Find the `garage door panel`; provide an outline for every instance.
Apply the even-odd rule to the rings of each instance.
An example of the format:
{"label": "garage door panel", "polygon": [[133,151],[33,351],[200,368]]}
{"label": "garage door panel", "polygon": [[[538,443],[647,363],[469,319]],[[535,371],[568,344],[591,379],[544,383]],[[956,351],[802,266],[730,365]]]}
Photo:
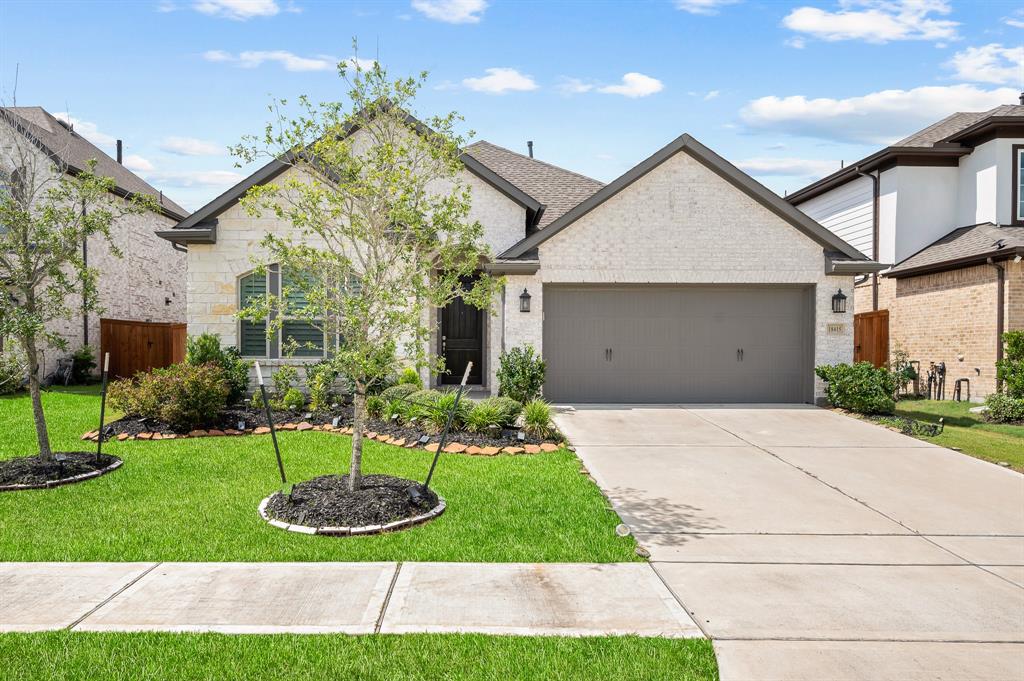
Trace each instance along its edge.
{"label": "garage door panel", "polygon": [[550,400],[586,402],[800,402],[807,399],[811,371],[808,348],[811,341],[807,321],[806,289],[775,287],[648,286],[590,287],[549,286],[545,288],[544,354],[549,368],[544,392]]}

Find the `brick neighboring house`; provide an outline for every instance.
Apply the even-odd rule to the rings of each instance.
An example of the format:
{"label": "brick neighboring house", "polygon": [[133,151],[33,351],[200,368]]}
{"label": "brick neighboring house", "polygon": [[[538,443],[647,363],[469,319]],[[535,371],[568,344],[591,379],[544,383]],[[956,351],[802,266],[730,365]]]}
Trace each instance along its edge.
{"label": "brick neighboring house", "polygon": [[146,194],[157,200],[159,211],[126,216],[112,226],[111,235],[124,257],[116,258],[103,237],[91,236],[83,246],[83,253],[89,265],[99,270],[98,291],[102,315],[78,313],[69,319],[52,321],[50,328],[68,340],[68,352],[48,348],[41,354],[40,371],[44,377],[56,368],[58,360],[86,344],[92,345],[98,356],[100,341],[100,317],[143,322],[185,322],[186,255],[157,236],[156,232],[174,226],[188,215],[187,211],[73,130],[72,126],[58,119],[40,107],[6,107],[0,116],[0,165],[6,175],[15,170],[11,146],[16,135],[31,140],[39,155],[40,167],[49,166],[56,172],[75,173],[85,168],[89,160],[96,160],[95,173],[114,179],[116,186],[110,197],[110,201],[123,201],[134,194]]}
{"label": "brick neighboring house", "polygon": [[995,363],[1002,353],[1001,332],[1024,328],[1024,94],[1021,105],[1003,105],[985,112],[959,112],[787,196],[788,201],[877,261],[891,266],[887,271],[857,281],[854,310],[857,314],[857,357],[878,364],[886,362],[895,348],[902,348],[925,369],[932,363],[946,364],[946,398],[951,397],[955,379],[969,378],[972,398],[977,400],[996,390]]}
{"label": "brick neighboring house", "polygon": [[[852,315],[833,313],[833,298],[840,289],[851,292],[855,274],[878,271],[878,265],[691,137],[683,134],[608,185],[484,141],[464,149],[462,179],[472,192],[471,218],[481,222],[492,257],[481,269],[507,277],[490,315],[456,302],[431,314],[432,342],[451,374],[424,377],[432,386],[458,381],[468,360],[480,369],[469,377],[479,390],[495,393],[498,358],[505,349],[531,343],[547,360],[546,398],[562,402],[810,402],[823,398],[823,386],[813,375],[813,365],[852,360]],[[260,242],[267,233],[290,229],[272,216],[250,217],[237,202],[250,186],[278,181],[302,170],[275,160],[161,236],[188,247],[188,332],[217,331],[224,343],[240,345],[244,355],[270,366],[315,361],[322,349],[305,358],[282,358],[280,337],[266,338],[265,330],[235,316],[249,294],[279,291],[281,275],[272,263],[266,279],[252,272],[267,256]],[[280,334],[323,343],[323,335],[289,322]]]}

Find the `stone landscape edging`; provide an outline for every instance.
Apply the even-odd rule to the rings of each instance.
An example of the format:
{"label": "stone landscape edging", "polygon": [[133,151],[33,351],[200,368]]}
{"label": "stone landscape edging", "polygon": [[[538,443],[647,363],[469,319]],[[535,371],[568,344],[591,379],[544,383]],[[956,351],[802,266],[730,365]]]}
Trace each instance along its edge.
{"label": "stone landscape edging", "polygon": [[[164,434],[157,432],[144,432],[133,435],[122,433],[116,436],[104,438],[106,442],[119,441],[145,441],[170,440],[211,437],[232,437],[270,434],[270,429],[267,425],[241,431],[233,429],[194,430],[187,434]],[[442,452],[480,456],[534,454],[556,451],[564,446],[553,442],[544,442],[538,445],[532,444],[498,447],[493,446],[483,447],[461,444],[456,440],[446,445]],[[276,427],[276,431],[295,432],[318,432],[342,435],[352,435],[352,427],[334,427],[327,425],[314,425],[304,421],[299,423],[285,423]],[[417,439],[408,441],[404,438],[395,438],[387,434],[364,431],[364,438],[408,449],[420,448],[432,453],[436,451],[439,443],[434,442],[420,445]],[[90,431],[80,436],[83,441],[96,441],[99,436],[98,431]]]}
{"label": "stone landscape edging", "polygon": [[102,469],[99,469],[67,478],[34,484],[24,484],[0,485],[0,492],[8,492],[24,490],[41,489],[46,489],[79,482],[104,475],[118,468],[123,464],[123,460],[108,454],[104,454],[104,456],[110,456],[115,459],[114,462]]}
{"label": "stone landscape edging", "polygon": [[363,536],[377,534],[405,529],[428,521],[441,515],[446,508],[446,502],[443,497],[438,497],[438,504],[426,513],[383,525],[374,525],[354,527],[337,527],[331,526],[319,527],[291,524],[270,517],[266,510],[267,506],[272,498],[280,492],[275,492],[263,499],[258,508],[258,512],[261,518],[270,525],[284,530],[303,534],[327,536]]}

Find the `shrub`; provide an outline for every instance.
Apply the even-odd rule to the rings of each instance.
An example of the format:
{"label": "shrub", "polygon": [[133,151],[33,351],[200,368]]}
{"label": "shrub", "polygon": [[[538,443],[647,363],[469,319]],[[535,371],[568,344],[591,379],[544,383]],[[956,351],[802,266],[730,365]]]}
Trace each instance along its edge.
{"label": "shrub", "polygon": [[864,414],[892,414],[895,410],[894,395],[900,380],[886,368],[877,368],[867,361],[853,364],[823,365],[816,367],[815,372],[826,384],[826,397],[833,406]]}
{"label": "shrub", "polygon": [[540,399],[535,399],[526,403],[523,408],[523,427],[524,431],[536,437],[545,438],[552,434],[554,430],[551,418],[551,409],[548,403]]}
{"label": "shrub", "polygon": [[379,419],[383,417],[383,413],[387,403],[380,395],[371,395],[366,398],[366,410],[368,415],[372,418]]}
{"label": "shrub", "polygon": [[265,410],[265,406],[262,394],[258,389],[251,397],[249,404],[252,408],[261,411]]}
{"label": "shrub", "polygon": [[454,391],[438,393],[430,407],[426,408],[420,418],[428,430],[439,432],[443,429],[447,422],[449,414],[455,408],[451,424],[451,430],[461,430],[465,424],[470,408],[469,400],[460,400],[457,409],[455,403],[458,393]]}
{"label": "shrub", "polygon": [[527,345],[513,348],[509,351],[501,354],[497,374],[497,379],[499,383],[499,394],[513,399],[524,404],[538,397],[544,384],[546,367],[545,363],[535,352],[532,346]]}
{"label": "shrub", "polygon": [[327,360],[305,366],[306,382],[310,397],[310,410],[315,411],[322,411],[328,409],[334,400],[333,386],[339,374]]}
{"label": "shrub", "polygon": [[95,354],[91,345],[84,345],[77,350],[72,355],[73,364],[72,369],[72,382],[76,384],[85,384],[92,378],[92,370],[96,368]]}
{"label": "shrub", "polygon": [[407,367],[402,372],[397,383],[400,385],[411,385],[418,389],[423,389],[423,382],[415,368]]}
{"label": "shrub", "polygon": [[26,379],[26,359],[19,345],[8,341],[0,355],[0,395],[13,393],[21,389]]}
{"label": "shrub", "polygon": [[1014,399],[1024,399],[1024,330],[1019,331],[1011,331],[1003,334],[1004,350],[1004,358],[997,362],[997,379],[1001,381],[1004,394]]}
{"label": "shrub", "polygon": [[185,362],[162,369],[156,369],[149,373],[138,373],[135,378],[116,381],[108,387],[108,398],[113,408],[118,409],[130,416],[163,421],[177,428],[189,430],[205,424],[215,418],[226,406],[229,387],[222,368],[214,364],[192,365]]}
{"label": "shrub", "polygon": [[297,369],[292,365],[279,366],[273,375],[272,379],[274,387],[274,393],[281,400],[294,386],[298,377]]}
{"label": "shrub", "polygon": [[494,429],[500,429],[504,423],[502,408],[497,404],[488,400],[483,400],[473,405],[469,410],[465,420],[465,424],[467,431],[475,433],[484,432]]}
{"label": "shrub", "polygon": [[380,399],[385,401],[385,405],[382,411],[381,418],[389,422],[394,420],[400,423],[405,423],[407,419],[408,409],[408,405],[405,401],[398,399],[394,399],[389,401],[381,395]]}
{"label": "shrub", "polygon": [[437,400],[441,393],[435,390],[420,390],[410,394],[406,397],[407,405],[406,418],[409,422],[414,419],[420,421],[432,411]]}
{"label": "shrub", "polygon": [[289,388],[280,401],[285,409],[293,411],[301,410],[306,405],[306,399],[302,392],[296,388]]}
{"label": "shrub", "polygon": [[233,347],[222,348],[218,334],[206,333],[190,337],[187,342],[185,362],[195,366],[212,363],[222,368],[229,387],[228,403],[234,404],[243,398],[249,387],[249,374],[250,362],[242,360],[237,349]]}
{"label": "shrub", "polygon": [[509,397],[502,396],[488,398],[483,401],[495,404],[499,409],[501,413],[501,426],[510,428],[514,427],[519,416],[523,410],[523,405],[519,402]]}
{"label": "shrub", "polygon": [[984,417],[990,421],[1003,423],[1010,422],[1024,422],[1024,398],[1020,398],[1012,397],[1005,393],[992,393],[986,397],[985,403],[988,409]]}
{"label": "shrub", "polygon": [[404,400],[414,393],[419,392],[419,390],[415,385],[409,384],[404,384],[400,383],[383,391],[380,395],[387,403],[396,400]]}

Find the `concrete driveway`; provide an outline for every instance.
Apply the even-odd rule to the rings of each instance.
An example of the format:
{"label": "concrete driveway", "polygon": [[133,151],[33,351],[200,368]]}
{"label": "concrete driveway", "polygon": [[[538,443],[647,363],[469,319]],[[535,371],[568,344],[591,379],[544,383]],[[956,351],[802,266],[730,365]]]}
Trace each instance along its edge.
{"label": "concrete driveway", "polygon": [[1005,469],[826,410],[803,406],[607,406],[584,406],[559,413],[555,419],[642,546],[650,550],[653,567],[716,645],[723,679],[1024,679],[1024,476]]}

